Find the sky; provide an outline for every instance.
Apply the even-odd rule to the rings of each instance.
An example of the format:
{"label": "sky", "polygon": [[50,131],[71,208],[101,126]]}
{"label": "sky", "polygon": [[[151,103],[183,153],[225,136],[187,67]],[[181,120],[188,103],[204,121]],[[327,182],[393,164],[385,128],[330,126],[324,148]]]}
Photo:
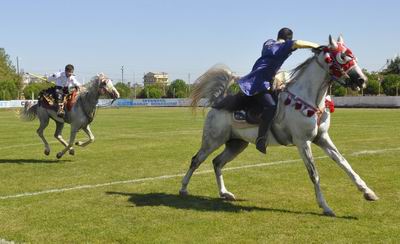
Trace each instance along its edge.
{"label": "sky", "polygon": [[[122,79],[121,67],[124,66],[124,82],[143,83],[143,73],[152,72],[168,72],[171,81],[175,79],[182,79],[191,83],[210,67],[217,63],[224,63],[239,75],[244,75],[250,71],[254,63],[260,55],[262,44],[269,39],[275,39],[280,28],[288,27],[293,30],[295,39],[312,41],[326,46],[330,34],[336,38],[342,33],[346,44],[358,58],[360,66],[370,71],[379,71],[385,64],[387,59],[393,58],[400,53],[400,1],[390,0],[373,0],[355,1],[349,0],[319,1],[315,0],[289,1],[249,0],[245,1],[211,0],[192,1],[188,0],[63,0],[1,0],[0,23],[0,47],[4,48],[14,65],[18,56],[20,70],[37,74],[50,74],[64,69],[65,65],[70,63],[75,66],[75,73],[80,81],[86,82],[97,73],[103,72],[118,82]],[[311,55],[310,50],[297,50],[283,65],[284,70],[292,69]]]}

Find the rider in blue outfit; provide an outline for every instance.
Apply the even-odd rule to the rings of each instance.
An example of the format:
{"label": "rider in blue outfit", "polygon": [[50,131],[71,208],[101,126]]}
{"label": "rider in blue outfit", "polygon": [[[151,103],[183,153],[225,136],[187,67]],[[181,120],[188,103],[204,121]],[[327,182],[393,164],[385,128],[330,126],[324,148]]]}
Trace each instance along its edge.
{"label": "rider in blue outfit", "polygon": [[273,98],[271,87],[274,77],[286,59],[298,48],[316,48],[320,46],[314,43],[298,40],[292,40],[293,32],[288,28],[282,28],[278,33],[277,40],[268,40],[264,43],[261,56],[255,63],[250,73],[238,80],[238,83],[243,94],[248,97],[250,96],[254,97],[257,102],[262,105],[263,109],[261,117],[262,121],[259,126],[258,137],[256,141],[256,148],[261,152],[265,154],[266,150],[267,133],[272,123],[276,110],[276,104]]}

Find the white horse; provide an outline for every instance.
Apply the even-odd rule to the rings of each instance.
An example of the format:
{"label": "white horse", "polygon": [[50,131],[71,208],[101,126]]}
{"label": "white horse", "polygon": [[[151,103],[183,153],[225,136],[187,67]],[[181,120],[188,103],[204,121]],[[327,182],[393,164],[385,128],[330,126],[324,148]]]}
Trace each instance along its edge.
{"label": "white horse", "polygon": [[[334,212],[329,207],[321,191],[318,173],[314,161],[311,149],[311,143],[316,144],[345,171],[357,187],[363,193],[366,200],[373,201],[379,199],[375,194],[352,168],[345,158],[341,155],[329,136],[328,131],[330,124],[330,113],[325,110],[325,100],[329,86],[335,80],[343,85],[347,85],[353,88],[365,87],[367,79],[359,67],[356,60],[351,51],[344,44],[342,36],[336,41],[329,35],[329,46],[322,47],[310,58],[296,68],[293,73],[291,78],[286,87],[279,95],[277,112],[272,126],[268,134],[268,145],[295,145],[304,162],[315,189],[316,198],[319,206],[323,209],[323,214],[330,216],[335,216]],[[232,160],[246,148],[249,143],[255,143],[257,136],[258,126],[247,124],[247,126],[240,125],[233,119],[232,112],[224,110],[219,110],[212,108],[207,115],[204,126],[201,148],[192,159],[189,169],[182,181],[182,186],[180,190],[180,195],[188,195],[187,187],[193,173],[210,154],[224,144],[226,149],[213,160],[213,164],[220,197],[229,200],[235,200],[235,197],[225,186],[222,174],[222,169],[226,163]],[[209,100],[208,105],[212,105],[223,97],[229,85],[239,78],[233,75],[228,67],[214,66],[199,78],[196,82],[196,86],[192,92],[192,106],[196,106],[202,97]]]}
{"label": "white horse", "polygon": [[[32,106],[28,101],[20,114],[21,119],[27,121],[33,121],[37,116],[41,124],[37,130],[37,133],[44,143],[45,148],[44,152],[46,156],[50,154],[50,147],[43,133],[49,122],[50,118],[54,120],[56,124],[56,129],[54,137],[66,147],[60,152],[56,154],[57,158],[61,158],[68,150],[71,155],[74,155],[74,151],[73,146],[77,132],[81,129],[88,135],[89,139],[83,142],[79,141],[75,145],[83,147],[94,141],[94,136],[91,131],[89,125],[94,118],[97,103],[100,95],[102,94],[106,94],[115,100],[115,99],[119,98],[119,94],[115,87],[113,86],[112,81],[103,74],[99,74],[92,79],[87,90],[79,94],[76,103],[71,109],[71,111],[66,111],[64,118],[58,117],[56,111],[45,106],[42,106],[41,102]],[[62,134],[64,123],[67,123],[71,125],[70,138],[68,143],[63,139]]]}

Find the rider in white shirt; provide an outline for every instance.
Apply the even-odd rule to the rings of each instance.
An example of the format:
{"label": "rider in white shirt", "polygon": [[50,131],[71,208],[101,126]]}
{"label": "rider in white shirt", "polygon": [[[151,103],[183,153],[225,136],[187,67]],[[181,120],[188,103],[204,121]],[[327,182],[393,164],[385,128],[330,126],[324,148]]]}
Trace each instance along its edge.
{"label": "rider in white shirt", "polygon": [[78,90],[78,92],[81,85],[77,80],[73,74],[74,70],[74,66],[70,64],[68,64],[65,68],[65,72],[60,72],[56,73],[46,78],[50,81],[55,81],[56,87],[55,92],[55,96],[56,102],[58,105],[58,110],[57,114],[60,118],[64,116],[64,103],[63,103],[65,95],[70,93],[74,89]]}

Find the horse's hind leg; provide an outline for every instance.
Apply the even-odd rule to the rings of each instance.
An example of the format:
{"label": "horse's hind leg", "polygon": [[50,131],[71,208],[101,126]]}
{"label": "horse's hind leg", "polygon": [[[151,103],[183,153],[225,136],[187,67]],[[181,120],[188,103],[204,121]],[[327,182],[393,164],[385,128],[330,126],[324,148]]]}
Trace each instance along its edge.
{"label": "horse's hind leg", "polygon": [[50,147],[46,139],[45,138],[43,133],[45,128],[48,126],[49,121],[49,117],[47,116],[45,117],[39,117],[40,123],[38,130],[37,128],[37,133],[38,135],[42,140],[45,146],[44,154],[47,155],[51,154],[50,153]]}
{"label": "horse's hind leg", "polygon": [[323,149],[327,155],[337,163],[347,174],[360,191],[364,193],[364,198],[370,201],[374,201],[380,199],[376,195],[366,184],[356,172],[355,172],[347,161],[340,153],[336,147],[327,133],[325,133],[318,138],[314,143]]}
{"label": "horse's hind leg", "polygon": [[179,192],[181,196],[182,195],[188,195],[187,187],[189,183],[190,179],[194,172],[207,157],[227,141],[229,140],[230,132],[230,128],[227,122],[223,120],[224,117],[218,116],[218,112],[213,109],[208,113],[204,126],[202,142],[202,146],[196,155],[192,158],[190,167],[187,172],[182,181],[182,186]]}
{"label": "horse's hind leg", "polygon": [[95,139],[93,134],[90,129],[89,125],[86,125],[88,126],[82,128],[83,131],[87,134],[89,138],[88,140],[83,142],[81,141],[76,142],[75,145],[79,146],[84,147],[93,142],[94,142],[94,138]]}
{"label": "horse's hind leg", "polygon": [[196,169],[201,165],[201,163],[205,161],[205,159],[217,148],[212,149],[208,148],[206,149],[202,147],[197,153],[197,154],[192,157],[191,163],[189,168],[187,172],[182,181],[182,185],[180,190],[179,193],[182,196],[188,195],[187,187],[191,178],[191,177]]}
{"label": "horse's hind leg", "polygon": [[334,212],[331,209],[328,205],[322,193],[320,186],[320,181],[318,172],[315,166],[315,165],[311,149],[311,142],[309,141],[306,141],[302,142],[295,142],[295,143],[302,158],[304,162],[310,178],[314,185],[315,192],[317,200],[319,207],[323,209],[323,214],[329,216],[335,216]]}
{"label": "horse's hind leg", "polygon": [[[60,143],[66,147],[68,144],[64,139],[62,136],[62,132],[64,125],[64,123],[58,122],[56,120],[56,130],[54,134],[54,136]],[[74,149],[71,147],[69,150],[69,154],[72,155],[76,154],[75,153]]]}
{"label": "horse's hind leg", "polygon": [[249,143],[245,141],[238,139],[232,139],[227,142],[226,142],[224,151],[220,154],[213,160],[213,164],[217,183],[218,184],[219,192],[220,197],[229,200],[235,200],[235,195],[230,192],[226,189],[223,178],[222,173],[222,169],[225,165],[227,163],[231,161],[247,147]]}

